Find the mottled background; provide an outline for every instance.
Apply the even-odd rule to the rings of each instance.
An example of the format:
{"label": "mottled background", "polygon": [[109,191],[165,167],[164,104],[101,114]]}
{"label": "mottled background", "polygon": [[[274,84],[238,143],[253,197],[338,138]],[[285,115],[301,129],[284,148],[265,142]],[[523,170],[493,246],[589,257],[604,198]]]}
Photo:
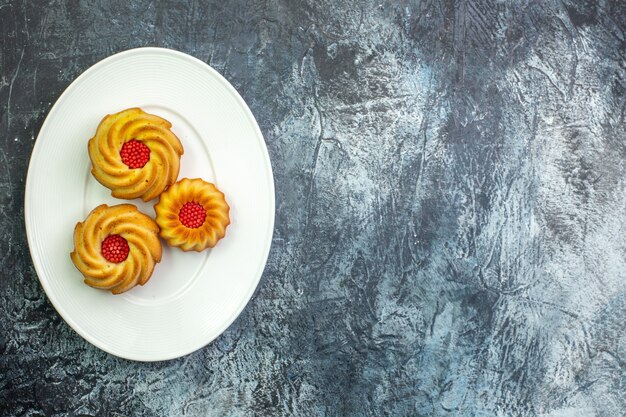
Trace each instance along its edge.
{"label": "mottled background", "polygon": [[[317,415],[380,416],[621,416],[626,408],[626,260],[625,1],[486,1],[346,2],[310,0],[181,2],[177,1],[0,1],[0,408],[2,415],[179,416]],[[68,327],[48,302],[31,264],[23,224],[24,185],[30,152],[44,118],[64,88],[85,69],[110,54],[133,47],[150,45],[174,48],[198,57],[222,73],[246,99],[265,134],[276,181],[276,226],[269,261],[256,294],[239,319],[216,342],[182,359],[160,363],[136,363],[113,357],[88,344]]]}

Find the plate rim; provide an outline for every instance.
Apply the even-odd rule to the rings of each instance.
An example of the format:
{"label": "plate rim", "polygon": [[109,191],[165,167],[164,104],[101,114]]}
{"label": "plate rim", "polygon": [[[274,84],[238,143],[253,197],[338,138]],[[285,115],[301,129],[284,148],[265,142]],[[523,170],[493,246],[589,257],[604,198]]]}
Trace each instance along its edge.
{"label": "plate rim", "polygon": [[[257,289],[266,267],[273,240],[275,220],[275,188],[273,172],[266,142],[258,123],[248,105],[231,83],[215,69],[205,62],[191,55],[174,49],[159,47],[139,47],[118,52],[108,56],[91,65],[73,80],[69,84],[54,102],[38,132],[29,160],[24,190],[24,221],[29,252],[37,277],[48,299],[62,319],[77,333],[86,341],[99,349],[119,358],[141,362],[153,362],[171,360],[185,356],[203,348],[212,342],[226,331],[241,314],[250,301]],[[53,119],[60,106],[89,74],[106,65],[111,61],[133,55],[138,55],[153,52],[169,55],[199,65],[217,79],[235,98],[246,115],[251,121],[261,149],[269,188],[269,201],[271,214],[267,225],[269,234],[263,250],[259,269],[254,284],[246,295],[232,316],[216,331],[215,335],[200,344],[168,354],[154,354],[144,357],[140,355],[126,354],[122,352],[116,352],[98,343],[88,332],[78,325],[64,309],[59,301],[54,295],[46,279],[42,278],[43,272],[40,259],[35,255],[34,235],[29,220],[29,201],[31,197],[33,184],[32,163],[41,151],[41,140],[42,134]]]}

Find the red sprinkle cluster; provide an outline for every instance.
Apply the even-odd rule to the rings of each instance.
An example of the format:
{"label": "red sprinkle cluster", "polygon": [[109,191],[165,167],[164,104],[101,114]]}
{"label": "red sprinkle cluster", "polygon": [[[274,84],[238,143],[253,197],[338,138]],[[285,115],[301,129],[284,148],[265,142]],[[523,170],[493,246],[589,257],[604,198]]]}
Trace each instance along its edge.
{"label": "red sprinkle cluster", "polygon": [[150,151],[149,147],[142,142],[135,139],[133,139],[124,143],[121,149],[120,154],[123,163],[127,165],[130,169],[140,168],[144,167],[150,158]]}
{"label": "red sprinkle cluster", "polygon": [[206,218],[206,211],[202,205],[195,201],[191,201],[184,204],[179,212],[179,221],[185,226],[189,228],[197,228],[201,226],[204,222]]}
{"label": "red sprinkle cluster", "polygon": [[129,246],[127,242],[124,238],[119,235],[108,235],[103,241],[101,245],[101,254],[107,261],[115,263],[119,263],[125,260],[129,253]]}

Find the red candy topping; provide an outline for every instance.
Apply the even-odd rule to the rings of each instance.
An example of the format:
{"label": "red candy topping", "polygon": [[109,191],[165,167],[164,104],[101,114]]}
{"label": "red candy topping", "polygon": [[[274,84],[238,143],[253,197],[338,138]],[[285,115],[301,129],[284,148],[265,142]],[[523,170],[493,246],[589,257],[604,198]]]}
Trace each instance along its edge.
{"label": "red candy topping", "polygon": [[179,219],[181,223],[185,226],[189,228],[197,228],[201,226],[204,222],[206,218],[206,211],[202,205],[194,201],[192,201],[184,204],[179,212]]}
{"label": "red candy topping", "polygon": [[129,253],[129,246],[127,242],[124,238],[119,235],[108,235],[103,241],[101,245],[101,254],[107,261],[115,263],[119,263],[125,260]]}
{"label": "red candy topping", "polygon": [[133,139],[125,143],[124,143],[121,149],[120,154],[122,162],[132,169],[144,167],[150,158],[150,149],[144,143],[134,139]]}

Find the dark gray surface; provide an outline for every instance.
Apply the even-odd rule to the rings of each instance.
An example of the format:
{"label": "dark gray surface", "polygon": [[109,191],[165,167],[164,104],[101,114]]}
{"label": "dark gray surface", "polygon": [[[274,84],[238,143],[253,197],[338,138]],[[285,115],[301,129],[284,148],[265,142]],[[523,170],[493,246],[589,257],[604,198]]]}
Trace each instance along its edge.
{"label": "dark gray surface", "polygon": [[[502,2],[481,1],[339,4],[332,0],[212,3],[98,1],[0,2],[0,269],[0,406],[4,415],[197,416],[253,415],[586,416],[622,416],[626,405],[626,179],[624,1]],[[232,82],[251,107],[267,140],[276,182],[276,227],[269,262],[256,294],[237,322],[212,344],[187,357],[165,363],[143,364],[115,358],[86,343],[53,310],[38,282],[30,260],[23,223],[23,192],[30,151],[45,116],[64,88],[85,69],[110,54],[136,46],[164,46],[184,51],[210,64]]]}

